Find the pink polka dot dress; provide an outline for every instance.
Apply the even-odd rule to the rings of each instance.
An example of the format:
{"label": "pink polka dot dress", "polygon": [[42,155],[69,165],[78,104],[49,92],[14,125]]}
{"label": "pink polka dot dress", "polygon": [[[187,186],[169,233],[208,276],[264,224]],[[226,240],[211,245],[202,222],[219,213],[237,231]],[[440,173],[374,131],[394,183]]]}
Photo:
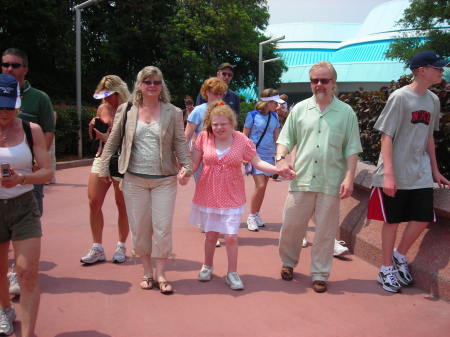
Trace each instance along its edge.
{"label": "pink polka dot dress", "polygon": [[190,222],[194,224],[200,224],[202,230],[206,232],[213,231],[225,234],[237,234],[240,226],[240,216],[244,211],[246,202],[244,181],[242,173],[242,165],[243,161],[250,161],[255,157],[256,153],[255,144],[242,133],[237,131],[233,131],[233,141],[231,146],[228,151],[220,152],[215,149],[214,135],[202,131],[196,139],[195,149],[203,154],[203,168],[196,186],[190,218]]}

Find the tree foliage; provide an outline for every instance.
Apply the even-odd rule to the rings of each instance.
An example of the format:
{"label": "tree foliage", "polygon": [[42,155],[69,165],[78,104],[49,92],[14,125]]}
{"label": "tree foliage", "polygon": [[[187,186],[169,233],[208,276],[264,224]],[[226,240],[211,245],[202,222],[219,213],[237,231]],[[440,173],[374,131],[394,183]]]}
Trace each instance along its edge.
{"label": "tree foliage", "polygon": [[[406,30],[401,39],[393,42],[386,54],[387,57],[403,60],[406,64],[413,55],[421,50],[431,49],[442,55],[450,56],[450,31],[447,29],[438,29],[444,26],[448,27],[450,22],[450,0],[412,0],[409,7],[404,12],[404,17],[397,23]],[[418,35],[424,37],[419,39]]]}
{"label": "tree foliage", "polygon": [[[116,74],[123,78],[131,87],[138,71],[146,65],[155,65],[161,68],[175,101],[180,103],[185,93],[195,96],[202,82],[216,73],[217,64],[229,62],[237,65],[232,88],[247,86],[256,79],[258,63],[258,43],[269,38],[262,33],[267,25],[269,17],[266,0],[122,0],[118,1],[104,0],[81,10],[82,64],[82,85],[84,102],[92,103],[92,92],[101,77],[107,74]],[[5,2],[0,15],[1,50],[14,46],[24,50],[30,56],[30,71],[28,77],[33,85],[47,92],[53,100],[71,103],[75,102],[75,12],[70,8],[83,1],[65,0],[25,0]],[[282,62],[277,62],[266,68],[266,84],[276,86],[285,67]],[[266,45],[264,59],[275,57],[275,47]]]}

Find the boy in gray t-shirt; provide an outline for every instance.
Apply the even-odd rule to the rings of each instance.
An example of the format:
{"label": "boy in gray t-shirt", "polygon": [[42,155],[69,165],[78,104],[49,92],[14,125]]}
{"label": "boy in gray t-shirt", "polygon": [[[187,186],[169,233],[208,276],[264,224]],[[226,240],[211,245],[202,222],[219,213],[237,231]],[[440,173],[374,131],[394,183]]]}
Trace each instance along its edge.
{"label": "boy in gray t-shirt", "polygon": [[[438,97],[427,88],[431,85],[441,83],[443,68],[450,63],[432,51],[423,51],[415,55],[411,60],[409,66],[415,78],[412,83],[393,92],[375,125],[376,129],[382,132],[380,158],[372,179],[373,186],[368,209],[368,218],[384,222],[382,232],[383,262],[377,280],[387,292],[399,292],[402,286],[408,286],[413,282],[405,255],[426,226],[435,219],[433,207],[433,180],[441,187],[450,183],[439,171],[436,160],[433,131],[438,129],[439,124],[440,104]],[[396,251],[394,247],[397,229],[400,222],[409,222]]]}

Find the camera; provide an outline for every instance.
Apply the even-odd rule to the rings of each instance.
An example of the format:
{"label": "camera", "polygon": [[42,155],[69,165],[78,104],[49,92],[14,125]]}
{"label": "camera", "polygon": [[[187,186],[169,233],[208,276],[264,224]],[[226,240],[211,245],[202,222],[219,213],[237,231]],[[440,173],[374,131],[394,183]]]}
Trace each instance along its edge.
{"label": "camera", "polygon": [[9,177],[11,176],[10,169],[10,164],[8,163],[1,163],[1,176],[4,177]]}

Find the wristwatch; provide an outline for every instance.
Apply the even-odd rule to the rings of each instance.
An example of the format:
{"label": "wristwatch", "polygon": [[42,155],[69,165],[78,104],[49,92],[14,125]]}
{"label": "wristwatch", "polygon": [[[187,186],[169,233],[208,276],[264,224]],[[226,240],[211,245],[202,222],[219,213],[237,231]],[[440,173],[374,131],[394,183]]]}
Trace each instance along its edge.
{"label": "wristwatch", "polygon": [[279,155],[277,155],[275,159],[276,161],[277,162],[281,160],[285,159],[285,156]]}

